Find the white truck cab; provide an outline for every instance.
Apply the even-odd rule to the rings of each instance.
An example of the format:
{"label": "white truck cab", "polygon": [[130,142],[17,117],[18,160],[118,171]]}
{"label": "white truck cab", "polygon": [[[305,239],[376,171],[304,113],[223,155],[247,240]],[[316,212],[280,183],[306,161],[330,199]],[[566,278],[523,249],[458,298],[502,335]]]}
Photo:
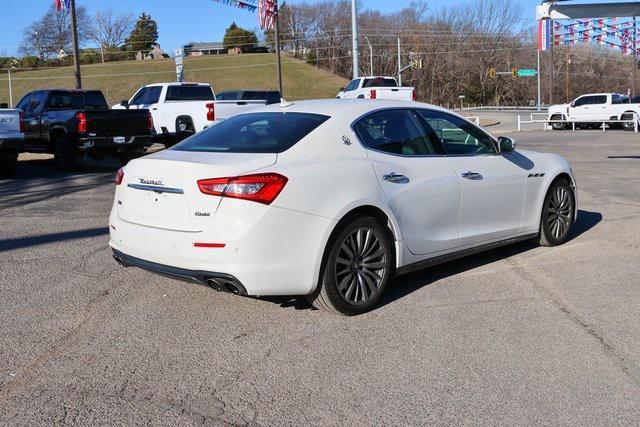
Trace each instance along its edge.
{"label": "white truck cab", "polygon": [[360,77],[352,80],[345,88],[341,88],[336,98],[351,99],[380,99],[403,100],[407,101],[416,100],[416,94],[413,87],[400,87],[394,77],[382,76],[371,76],[367,77]]}

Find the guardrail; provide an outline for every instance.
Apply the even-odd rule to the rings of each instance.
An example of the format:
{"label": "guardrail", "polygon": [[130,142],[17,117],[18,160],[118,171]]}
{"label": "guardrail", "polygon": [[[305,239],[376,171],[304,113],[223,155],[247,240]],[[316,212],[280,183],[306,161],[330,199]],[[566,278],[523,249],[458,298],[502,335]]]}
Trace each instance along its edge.
{"label": "guardrail", "polygon": [[602,123],[601,128],[604,133],[606,130],[606,124],[621,123],[633,123],[634,128],[634,132],[638,133],[638,116],[634,113],[633,119],[623,120],[608,120],[604,121],[596,120],[561,120],[539,119],[533,118],[538,115],[547,115],[544,113],[530,113],[530,120],[523,120],[519,114],[517,117],[517,131],[522,132],[521,125],[524,124],[534,124],[539,123],[544,125],[543,130],[549,130],[549,124],[556,123],[571,124],[572,131],[576,131],[576,124],[583,123]]}
{"label": "guardrail", "polygon": [[548,110],[548,106],[541,106],[540,110],[538,110],[538,106],[476,106],[474,107],[465,107],[461,109],[464,111],[475,111],[473,110],[482,111],[513,111],[544,111]]}
{"label": "guardrail", "polygon": [[464,118],[474,123],[475,125],[480,126],[480,118],[477,116],[469,116],[471,117],[466,117]]}

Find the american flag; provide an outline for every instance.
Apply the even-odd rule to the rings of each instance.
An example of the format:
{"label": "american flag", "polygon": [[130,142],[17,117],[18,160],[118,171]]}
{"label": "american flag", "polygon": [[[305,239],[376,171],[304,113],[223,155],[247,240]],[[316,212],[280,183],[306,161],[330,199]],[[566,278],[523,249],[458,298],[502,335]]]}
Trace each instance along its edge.
{"label": "american flag", "polygon": [[259,0],[258,6],[259,14],[259,21],[261,29],[265,30],[272,29],[275,24],[275,19],[278,11],[277,0]]}
{"label": "american flag", "polygon": [[56,8],[57,11],[68,10],[70,9],[70,4],[71,0],[55,0],[55,4]]}

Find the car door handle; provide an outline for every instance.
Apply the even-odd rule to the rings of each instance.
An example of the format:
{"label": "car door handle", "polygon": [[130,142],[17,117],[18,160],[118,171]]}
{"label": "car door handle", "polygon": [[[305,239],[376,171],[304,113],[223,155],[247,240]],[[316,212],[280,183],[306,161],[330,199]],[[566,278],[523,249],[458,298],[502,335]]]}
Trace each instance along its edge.
{"label": "car door handle", "polygon": [[483,177],[480,173],[468,171],[468,172],[463,173],[462,176],[463,178],[471,180],[481,180],[484,178]]}
{"label": "car door handle", "polygon": [[396,183],[407,183],[409,182],[409,178],[404,175],[395,173],[396,172],[394,172],[387,174],[383,175],[383,179],[389,182]]}

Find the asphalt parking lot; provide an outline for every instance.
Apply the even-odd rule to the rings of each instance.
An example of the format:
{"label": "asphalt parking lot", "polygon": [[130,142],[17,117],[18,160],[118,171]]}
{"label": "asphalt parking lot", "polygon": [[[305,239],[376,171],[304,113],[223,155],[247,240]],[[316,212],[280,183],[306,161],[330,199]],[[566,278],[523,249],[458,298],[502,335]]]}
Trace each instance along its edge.
{"label": "asphalt parking lot", "polygon": [[306,303],[290,298],[253,299],[237,297],[116,265],[108,246],[108,216],[112,200],[114,166],[90,164],[71,174],[54,173],[45,159],[21,160],[16,179],[0,181],[0,424],[22,425],[62,423],[97,424],[434,424],[638,424],[640,411],[640,136],[625,132],[578,131],[514,133],[521,147],[559,153],[571,160],[579,184],[579,219],[569,243],[550,249],[522,243],[395,279],[380,308],[360,317],[346,318],[311,309]]}

